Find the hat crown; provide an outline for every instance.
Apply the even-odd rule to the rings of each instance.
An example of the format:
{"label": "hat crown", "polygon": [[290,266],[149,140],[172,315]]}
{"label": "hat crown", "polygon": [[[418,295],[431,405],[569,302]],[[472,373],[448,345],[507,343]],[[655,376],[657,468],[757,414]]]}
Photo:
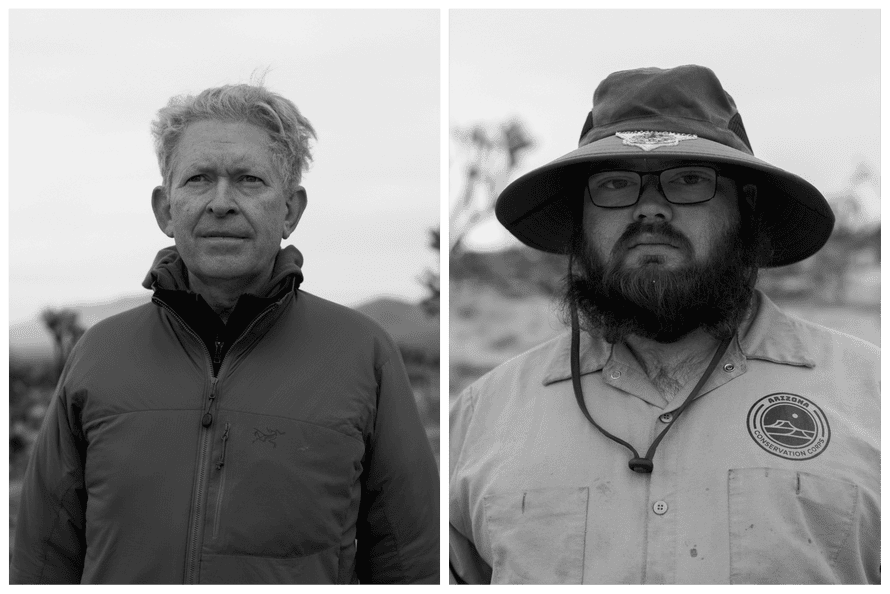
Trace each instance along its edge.
{"label": "hat crown", "polygon": [[614,72],[602,81],[594,93],[592,110],[589,114],[580,138],[579,147],[624,131],[657,131],[693,134],[753,155],[740,115],[731,96],[725,91],[713,71],[703,66],[689,65],[670,69],[648,68]]}
{"label": "hat crown", "polygon": [[498,219],[511,233],[529,246],[553,253],[565,253],[569,250],[584,190],[592,172],[624,168],[621,162],[645,159],[720,163],[732,168],[736,179],[757,186],[757,213],[764,222],[772,253],[763,257],[761,266],[781,266],[800,261],[818,251],[829,238],[835,219],[830,207],[820,192],[807,181],[755,157],[733,99],[723,88],[712,71],[700,66],[689,65],[666,70],[650,68],[613,73],[598,86],[577,149],[516,179],[501,192],[495,210]]}

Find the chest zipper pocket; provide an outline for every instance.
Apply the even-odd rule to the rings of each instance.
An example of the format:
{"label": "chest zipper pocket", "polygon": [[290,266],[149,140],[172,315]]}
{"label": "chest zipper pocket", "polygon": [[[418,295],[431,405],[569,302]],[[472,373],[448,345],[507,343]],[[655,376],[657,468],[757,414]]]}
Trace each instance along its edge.
{"label": "chest zipper pocket", "polygon": [[226,423],[224,428],[224,432],[221,438],[222,442],[222,449],[220,457],[215,464],[216,470],[220,471],[218,492],[215,510],[213,529],[213,538],[216,538],[218,534],[224,493],[226,472],[225,461],[230,424]]}

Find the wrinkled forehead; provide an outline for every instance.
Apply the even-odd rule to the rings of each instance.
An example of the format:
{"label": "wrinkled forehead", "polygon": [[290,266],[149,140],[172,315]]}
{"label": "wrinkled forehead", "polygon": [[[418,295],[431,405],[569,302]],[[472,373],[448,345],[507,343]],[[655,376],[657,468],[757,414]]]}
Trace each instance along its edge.
{"label": "wrinkled forehead", "polygon": [[190,124],[183,130],[171,155],[173,168],[177,169],[185,165],[205,165],[216,164],[224,166],[249,165],[276,168],[272,139],[266,130],[250,123],[241,121],[234,122],[215,120],[202,120]]}

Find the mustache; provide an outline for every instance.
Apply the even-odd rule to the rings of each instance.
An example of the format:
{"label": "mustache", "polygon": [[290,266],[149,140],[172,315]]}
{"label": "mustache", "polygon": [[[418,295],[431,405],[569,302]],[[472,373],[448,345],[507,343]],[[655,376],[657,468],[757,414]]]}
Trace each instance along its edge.
{"label": "mustache", "polygon": [[691,254],[693,250],[691,242],[688,238],[676,229],[671,226],[669,222],[651,222],[635,221],[629,224],[616,242],[612,250],[612,256],[627,250],[634,245],[640,236],[646,234],[665,239],[674,244],[684,251]]}

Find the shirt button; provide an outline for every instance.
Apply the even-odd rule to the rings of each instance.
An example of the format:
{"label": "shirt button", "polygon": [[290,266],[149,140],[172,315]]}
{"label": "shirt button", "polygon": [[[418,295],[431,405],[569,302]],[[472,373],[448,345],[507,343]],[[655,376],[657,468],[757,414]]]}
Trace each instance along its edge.
{"label": "shirt button", "polygon": [[668,511],[668,506],[666,502],[660,500],[655,502],[653,506],[653,511],[658,515],[663,515]]}
{"label": "shirt button", "polygon": [[723,369],[727,372],[732,372],[734,369],[735,368],[733,364],[732,363],[728,363],[724,365]]}
{"label": "shirt button", "polygon": [[673,417],[672,413],[665,413],[659,416],[659,420],[664,423],[669,423],[672,421]]}
{"label": "shirt button", "polygon": [[620,378],[621,374],[621,372],[617,370],[613,370],[610,374],[611,379],[616,380]]}

